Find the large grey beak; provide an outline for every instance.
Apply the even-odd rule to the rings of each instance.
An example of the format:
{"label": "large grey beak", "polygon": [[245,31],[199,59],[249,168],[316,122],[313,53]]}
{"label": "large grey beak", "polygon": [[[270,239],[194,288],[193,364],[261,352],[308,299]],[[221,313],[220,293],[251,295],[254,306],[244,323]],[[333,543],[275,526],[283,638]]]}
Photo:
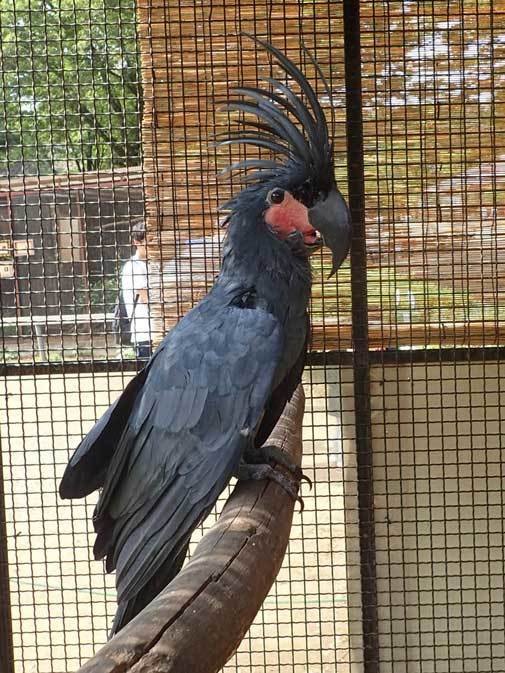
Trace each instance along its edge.
{"label": "large grey beak", "polygon": [[347,256],[350,247],[351,239],[351,219],[347,204],[338,190],[334,188],[325,199],[317,202],[308,212],[308,218],[311,225],[322,235],[325,245],[331,250],[333,259],[331,277],[338,269]]}

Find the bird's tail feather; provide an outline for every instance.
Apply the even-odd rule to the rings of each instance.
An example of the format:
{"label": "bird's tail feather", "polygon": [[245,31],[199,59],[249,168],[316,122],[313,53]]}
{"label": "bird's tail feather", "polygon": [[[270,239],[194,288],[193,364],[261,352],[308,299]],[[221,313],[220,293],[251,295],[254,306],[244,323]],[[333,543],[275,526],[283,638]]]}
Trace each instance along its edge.
{"label": "bird's tail feather", "polygon": [[182,568],[187,552],[189,544],[189,538],[183,545],[181,550],[175,558],[170,557],[154,576],[142,589],[136,596],[128,600],[120,601],[109,635],[110,639],[116,634],[136,616],[172,581]]}

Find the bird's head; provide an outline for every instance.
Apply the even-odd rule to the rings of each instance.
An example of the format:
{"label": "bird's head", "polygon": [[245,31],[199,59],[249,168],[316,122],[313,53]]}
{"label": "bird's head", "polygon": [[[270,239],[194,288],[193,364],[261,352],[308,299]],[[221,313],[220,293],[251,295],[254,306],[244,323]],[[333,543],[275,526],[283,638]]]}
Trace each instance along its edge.
{"label": "bird's head", "polygon": [[[333,153],[325,117],[314,90],[297,66],[275,47],[252,36],[247,35],[271,54],[289,79],[293,80],[300,88],[300,96],[287,84],[271,77],[265,77],[268,88],[241,87],[231,90],[237,97],[228,101],[225,107],[227,111],[245,113],[248,117],[239,131],[229,133],[217,145],[252,145],[271,152],[269,158],[248,159],[232,164],[224,172],[243,172],[241,179],[245,187],[220,209],[240,213],[244,208],[258,210],[266,226],[274,236],[287,242],[297,241],[303,243],[303,249],[309,253],[325,244],[331,250],[333,258],[332,274],[337,270],[347,255],[350,244],[350,218],[347,206],[335,183]],[[308,55],[326,86],[322,72],[313,58]]]}

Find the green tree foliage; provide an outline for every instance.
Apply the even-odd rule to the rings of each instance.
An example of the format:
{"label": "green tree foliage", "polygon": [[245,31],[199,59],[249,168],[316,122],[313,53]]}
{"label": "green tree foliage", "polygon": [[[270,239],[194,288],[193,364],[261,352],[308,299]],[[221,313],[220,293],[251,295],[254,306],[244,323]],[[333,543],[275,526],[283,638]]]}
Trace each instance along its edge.
{"label": "green tree foliage", "polygon": [[1,56],[0,133],[0,171],[51,172],[59,166],[64,170],[94,170],[135,165],[140,162],[140,126],[141,94],[139,60],[136,36],[135,9],[133,0],[1,0],[0,23]]}

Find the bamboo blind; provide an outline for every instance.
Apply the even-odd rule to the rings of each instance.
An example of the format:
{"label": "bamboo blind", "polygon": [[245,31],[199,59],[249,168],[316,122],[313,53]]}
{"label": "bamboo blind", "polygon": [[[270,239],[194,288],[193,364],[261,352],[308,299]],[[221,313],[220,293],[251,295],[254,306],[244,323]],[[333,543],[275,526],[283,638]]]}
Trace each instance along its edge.
{"label": "bamboo blind", "polygon": [[[505,76],[503,2],[407,2],[363,2],[362,15],[363,87],[370,348],[503,344],[505,309],[503,291],[505,232],[505,154],[503,83]],[[303,65],[301,39],[314,52],[332,86],[332,102],[322,98],[329,120],[333,103],[337,182],[346,192],[344,55],[342,45],[342,3],[258,3],[186,0],[182,2],[139,0],[138,11],[144,93],[143,137],[148,229],[153,272],[161,279],[160,293],[153,293],[161,332],[170,326],[208,289],[219,268],[220,245],[223,234],[218,225],[217,205],[225,200],[233,185],[217,181],[216,170],[232,158],[209,147],[216,133],[226,131],[231,120],[216,110],[230,88],[240,82],[253,84],[271,65],[239,31],[247,31],[270,40]],[[350,271],[347,263],[335,279],[326,280],[328,257],[315,258],[312,307],[313,349],[351,349]]]}

